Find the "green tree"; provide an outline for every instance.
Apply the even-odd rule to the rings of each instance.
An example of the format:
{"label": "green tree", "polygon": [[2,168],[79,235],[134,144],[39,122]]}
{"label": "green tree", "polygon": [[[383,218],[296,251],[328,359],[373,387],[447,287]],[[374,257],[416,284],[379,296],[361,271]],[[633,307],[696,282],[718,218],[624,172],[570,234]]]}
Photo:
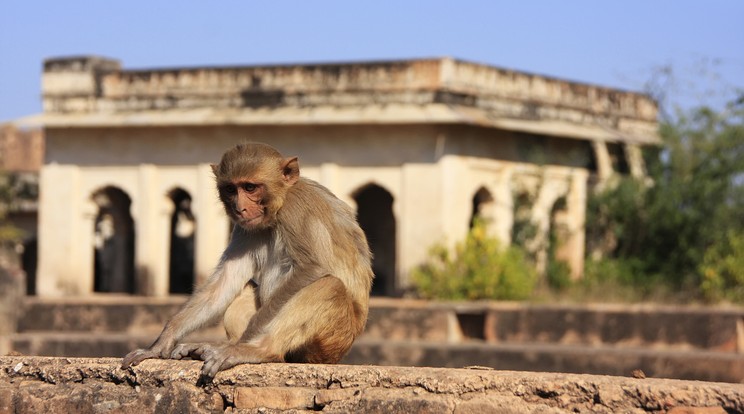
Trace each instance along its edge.
{"label": "green tree", "polygon": [[[649,150],[646,155],[651,184],[627,178],[621,178],[617,185],[594,197],[589,204],[588,225],[590,234],[609,230],[618,242],[611,258],[625,263],[621,268],[629,270],[622,277],[627,282],[641,285],[662,282],[676,289],[688,287],[703,289],[705,279],[701,271],[707,253],[709,270],[712,260],[727,260],[727,254],[737,254],[735,240],[739,240],[744,230],[744,107],[744,95],[719,112],[706,107],[683,112],[661,124],[660,131],[664,147]],[[726,283],[707,284],[708,297],[715,296],[710,290],[717,286],[728,286],[732,283],[743,283],[734,276],[721,276]]]}

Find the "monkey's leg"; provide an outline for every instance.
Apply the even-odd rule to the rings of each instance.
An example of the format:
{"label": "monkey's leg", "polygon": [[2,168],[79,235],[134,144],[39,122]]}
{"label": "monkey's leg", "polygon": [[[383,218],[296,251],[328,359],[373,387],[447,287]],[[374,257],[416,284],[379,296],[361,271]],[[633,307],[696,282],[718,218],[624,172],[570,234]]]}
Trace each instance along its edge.
{"label": "monkey's leg", "polygon": [[338,363],[350,348],[355,338],[363,329],[366,315],[362,315],[361,309],[357,308],[342,281],[334,276],[325,276],[304,288],[285,304],[274,319],[268,324],[263,334],[249,340],[249,343],[263,343],[267,348],[280,355],[288,362],[326,363]]}
{"label": "monkey's leg", "polygon": [[225,313],[223,319],[223,325],[230,343],[235,343],[239,342],[251,318],[256,313],[256,300],[253,287],[247,285],[238,297],[230,304]]}
{"label": "monkey's leg", "polygon": [[212,377],[219,371],[244,363],[281,362],[337,363],[346,353],[351,346],[356,335],[362,330],[364,323],[361,311],[355,305],[342,282],[335,277],[327,276],[314,282],[301,290],[286,303],[260,333],[246,342],[233,345],[217,346],[206,344],[193,352],[206,362],[201,370],[204,375]]}

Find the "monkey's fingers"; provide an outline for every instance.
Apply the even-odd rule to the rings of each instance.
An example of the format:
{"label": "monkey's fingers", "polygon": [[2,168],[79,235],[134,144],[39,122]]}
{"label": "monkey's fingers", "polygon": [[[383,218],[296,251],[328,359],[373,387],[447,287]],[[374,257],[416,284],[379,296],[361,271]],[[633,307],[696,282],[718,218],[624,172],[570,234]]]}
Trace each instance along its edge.
{"label": "monkey's fingers", "polygon": [[235,365],[234,362],[231,366],[228,362],[231,356],[229,347],[221,346],[217,346],[209,344],[203,344],[197,351],[204,362],[201,372],[203,376],[213,378],[220,371],[226,369]]}
{"label": "monkey's fingers", "polygon": [[188,357],[199,359],[199,355],[196,351],[198,350],[201,345],[192,343],[186,343],[184,344],[178,344],[168,356],[169,358],[174,359],[182,359]]}
{"label": "monkey's fingers", "polygon": [[210,378],[214,378],[218,372],[232,367],[238,364],[232,361],[234,359],[224,354],[219,354],[212,358],[205,361],[201,371],[202,375]]}
{"label": "monkey's fingers", "polygon": [[202,344],[199,344],[191,350],[191,355],[195,357],[204,361],[213,358],[218,349],[218,347],[212,344],[206,343]]}
{"label": "monkey's fingers", "polygon": [[157,358],[158,354],[150,350],[139,349],[129,353],[123,358],[121,368],[124,369],[128,368],[130,366],[136,366],[141,362],[146,359]]}

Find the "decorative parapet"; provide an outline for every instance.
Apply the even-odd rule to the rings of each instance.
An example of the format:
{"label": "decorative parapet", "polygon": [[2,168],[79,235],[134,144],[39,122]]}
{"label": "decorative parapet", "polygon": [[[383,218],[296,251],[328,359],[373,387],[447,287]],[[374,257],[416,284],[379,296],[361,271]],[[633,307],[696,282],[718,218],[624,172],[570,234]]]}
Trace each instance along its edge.
{"label": "decorative parapet", "polygon": [[[115,115],[193,111],[207,109],[218,112],[206,116],[200,111],[182,118],[164,117],[161,122],[183,122],[192,115],[198,115],[202,123],[257,123],[262,119],[235,112],[260,111],[269,122],[321,122],[378,121],[466,123],[511,130],[571,136],[582,139],[600,139],[646,143],[656,143],[657,104],[645,95],[446,58],[373,62],[262,66],[184,68],[142,70],[122,70],[118,61],[94,57],[52,59],[46,60],[43,81],[44,109],[47,114],[102,114]],[[114,117],[110,123],[125,122]],[[98,125],[106,122],[98,117]],[[148,122],[157,122],[152,115]]]}
{"label": "decorative parapet", "polygon": [[335,413],[358,412],[372,413],[489,412],[530,413],[614,413],[618,412],[709,413],[744,412],[744,390],[740,385],[673,380],[489,370],[477,367],[462,369],[282,364],[243,365],[218,374],[213,381],[205,384],[199,378],[200,362],[149,360],[134,368],[121,370],[119,359],[52,358],[12,356],[0,358],[0,413],[27,413],[174,412],[292,412],[319,411]]}
{"label": "decorative parapet", "polygon": [[119,61],[95,56],[81,56],[56,59],[49,59],[44,62],[44,69],[42,80],[43,107],[45,112],[85,112],[97,110],[96,100],[103,96],[101,82],[104,75],[121,70],[121,65]]}

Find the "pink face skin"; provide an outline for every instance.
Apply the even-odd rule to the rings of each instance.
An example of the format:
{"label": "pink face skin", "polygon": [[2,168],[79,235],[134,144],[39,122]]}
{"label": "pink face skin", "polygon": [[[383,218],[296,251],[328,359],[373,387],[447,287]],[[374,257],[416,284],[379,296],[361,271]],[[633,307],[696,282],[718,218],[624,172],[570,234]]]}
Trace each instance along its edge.
{"label": "pink face skin", "polygon": [[264,221],[266,214],[266,209],[262,202],[264,197],[265,187],[261,184],[248,181],[237,181],[219,185],[220,197],[225,205],[227,213],[234,222],[246,230],[254,229],[260,226]]}

